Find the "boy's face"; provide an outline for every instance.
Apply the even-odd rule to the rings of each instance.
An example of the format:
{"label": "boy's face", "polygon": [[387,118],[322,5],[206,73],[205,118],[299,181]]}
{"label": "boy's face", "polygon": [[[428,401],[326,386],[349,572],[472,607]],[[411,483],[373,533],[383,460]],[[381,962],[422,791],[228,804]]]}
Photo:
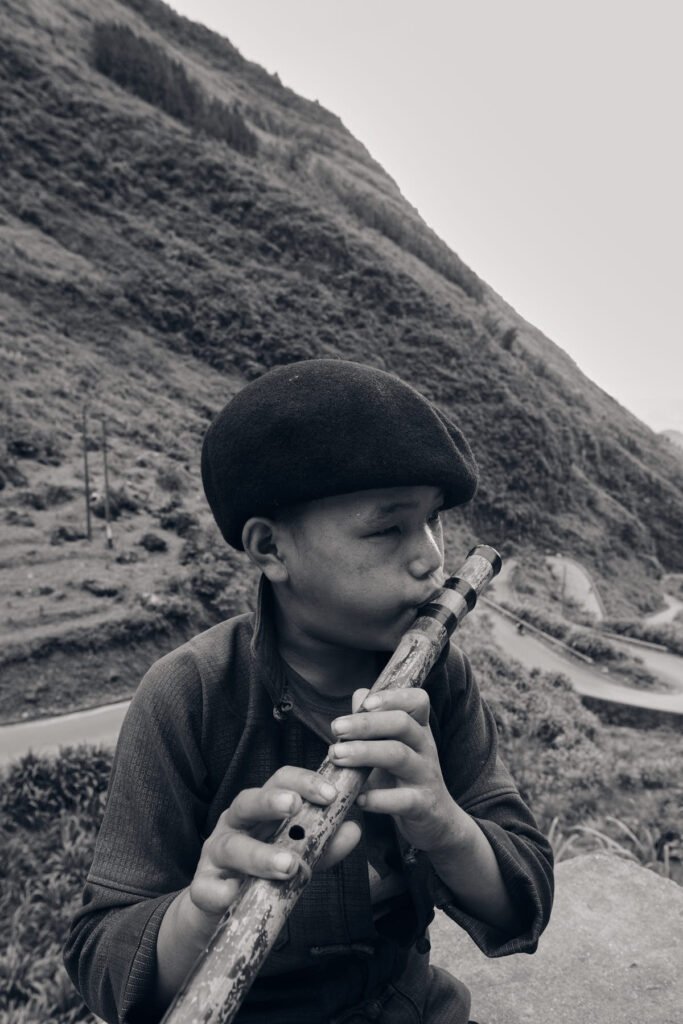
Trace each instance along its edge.
{"label": "boy's face", "polygon": [[283,552],[288,575],[286,583],[278,588],[281,610],[295,627],[317,641],[361,650],[392,651],[416,616],[417,608],[428,600],[443,582],[443,537],[439,514],[443,499],[440,489],[430,486],[405,486],[352,493],[307,503],[283,520]]}

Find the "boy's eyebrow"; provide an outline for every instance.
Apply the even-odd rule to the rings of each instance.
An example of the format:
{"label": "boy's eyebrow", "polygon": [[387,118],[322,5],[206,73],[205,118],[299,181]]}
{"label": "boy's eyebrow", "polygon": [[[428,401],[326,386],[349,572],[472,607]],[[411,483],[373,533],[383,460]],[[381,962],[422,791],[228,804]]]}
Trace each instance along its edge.
{"label": "boy's eyebrow", "polygon": [[370,511],[370,517],[388,515],[400,509],[413,508],[417,507],[418,502],[402,501],[404,502],[394,502],[389,504],[376,506]]}
{"label": "boy's eyebrow", "polygon": [[[374,506],[369,512],[366,518],[369,520],[379,519],[402,509],[414,509],[418,507],[420,501],[400,501]],[[443,495],[439,494],[434,504],[440,506],[443,502]]]}

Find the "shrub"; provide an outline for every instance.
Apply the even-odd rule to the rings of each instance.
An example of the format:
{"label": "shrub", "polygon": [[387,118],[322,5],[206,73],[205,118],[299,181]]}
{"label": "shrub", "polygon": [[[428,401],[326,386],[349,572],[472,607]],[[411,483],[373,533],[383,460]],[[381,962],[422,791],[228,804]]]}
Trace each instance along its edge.
{"label": "shrub", "polygon": [[641,824],[632,828],[624,821],[608,814],[597,826],[585,823],[577,824],[564,831],[564,827],[558,816],[553,819],[548,834],[557,862],[588,852],[599,851],[631,860],[667,878],[673,878],[672,866],[683,861],[683,846],[679,832],[668,830],[658,835],[656,830]]}
{"label": "shrub", "polygon": [[58,758],[53,759],[29,754],[10,766],[0,779],[0,808],[8,830],[12,831],[18,827],[39,829],[50,823],[56,814],[62,811],[72,811],[98,823],[103,811],[108,777],[113,756],[109,750],[80,746],[64,749]]}
{"label": "shrub", "polygon": [[151,532],[148,532],[143,535],[138,543],[148,551],[151,552],[162,552],[167,550],[168,546],[167,541],[163,538]]}
{"label": "shrub", "polygon": [[673,623],[667,623],[656,625],[650,625],[639,620],[623,619],[609,619],[602,622],[603,628],[625,636],[665,646],[674,653],[683,655],[683,627]]}
{"label": "shrub", "polygon": [[255,155],[258,148],[256,136],[248,127],[236,105],[229,107],[214,98],[209,98],[199,84],[190,78],[181,63],[169,57],[165,50],[149,40],[138,36],[127,26],[110,23],[100,23],[95,26],[93,41],[93,63],[96,68],[123,87],[198,131],[225,142],[234,149],[246,155]]}
{"label": "shrub", "polygon": [[22,492],[20,497],[21,503],[36,510],[45,510],[54,506],[68,502],[74,497],[74,492],[69,488],[59,485],[46,484],[34,490],[27,490]]}
{"label": "shrub", "polygon": [[511,604],[505,601],[505,606],[519,618],[535,626],[551,636],[562,641],[575,650],[597,661],[621,662],[625,660],[625,655],[607,640],[593,631],[574,626],[558,616],[536,606],[527,603]]}
{"label": "shrub", "polygon": [[[125,487],[109,487],[109,515],[112,520],[118,519],[123,512],[135,512],[139,509],[138,501],[129,493]],[[92,513],[99,518],[105,518],[106,514],[105,492],[92,492],[90,500],[90,505]]]}
{"label": "shrub", "polygon": [[3,821],[0,866],[3,882],[0,894],[0,914],[5,925],[0,946],[0,1020],[20,1024],[44,1024],[47,1020],[70,1024],[95,1021],[72,986],[60,959],[70,922],[79,905],[81,890],[93,856],[96,833],[102,815],[112,756],[108,750],[80,747],[64,749],[57,759],[27,755],[0,775],[0,806]]}
{"label": "shrub", "polygon": [[186,478],[180,469],[174,465],[170,464],[168,465],[159,467],[156,474],[156,484],[163,490],[170,493],[183,493],[186,489]]}
{"label": "shrub", "polygon": [[10,435],[7,441],[7,455],[18,458],[34,460],[48,465],[60,465],[62,457],[62,451],[55,433],[37,427],[34,423],[20,419],[14,419],[11,425]]}
{"label": "shrub", "polygon": [[198,517],[193,513],[180,509],[175,510],[162,514],[160,518],[160,525],[162,529],[169,530],[174,530],[179,536],[184,537],[194,530],[198,528],[199,522]]}

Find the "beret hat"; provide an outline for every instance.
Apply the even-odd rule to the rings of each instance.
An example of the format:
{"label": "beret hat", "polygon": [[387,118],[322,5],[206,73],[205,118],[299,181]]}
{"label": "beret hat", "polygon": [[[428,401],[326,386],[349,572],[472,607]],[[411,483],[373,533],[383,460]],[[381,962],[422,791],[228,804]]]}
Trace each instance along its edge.
{"label": "beret hat", "polygon": [[210,507],[226,542],[242,551],[241,533],[245,523],[251,516],[271,514],[289,505],[362,490],[409,485],[432,485],[443,489],[446,508],[469,501],[476,489],[477,469],[469,446],[458,426],[403,380],[387,372],[350,361],[319,358],[277,366],[239,391],[215,417],[204,438],[201,464],[203,485]]}

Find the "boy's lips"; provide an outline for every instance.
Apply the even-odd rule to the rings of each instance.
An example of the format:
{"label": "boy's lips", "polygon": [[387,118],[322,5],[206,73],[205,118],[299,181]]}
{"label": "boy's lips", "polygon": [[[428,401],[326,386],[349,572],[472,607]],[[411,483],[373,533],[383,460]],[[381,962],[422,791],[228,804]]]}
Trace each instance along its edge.
{"label": "boy's lips", "polygon": [[439,596],[443,588],[442,586],[438,586],[433,590],[432,590],[426,598],[419,603],[418,608],[421,608],[430,603]]}
{"label": "boy's lips", "polygon": [[441,592],[443,588],[439,586],[430,591],[427,596],[417,601],[412,602],[407,606],[402,614],[411,615],[413,619],[419,617],[421,611],[435,599]]}

